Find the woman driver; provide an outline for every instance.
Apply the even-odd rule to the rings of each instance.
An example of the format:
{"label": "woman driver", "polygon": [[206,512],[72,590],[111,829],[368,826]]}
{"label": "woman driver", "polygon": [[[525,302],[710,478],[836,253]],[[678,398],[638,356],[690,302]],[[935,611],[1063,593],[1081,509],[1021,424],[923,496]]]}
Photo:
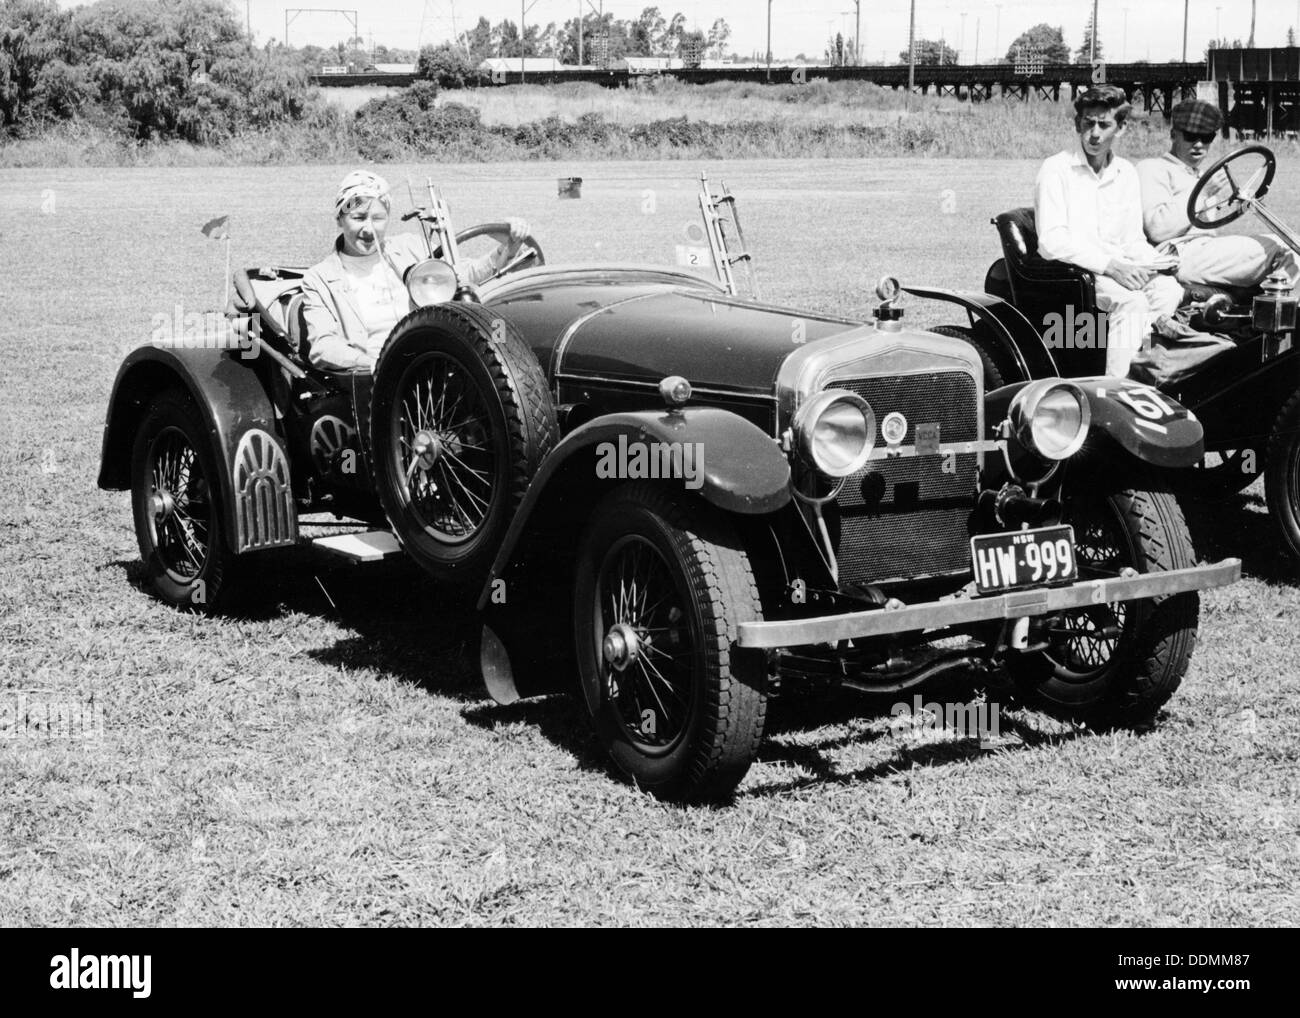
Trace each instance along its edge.
{"label": "woman driver", "polygon": [[[327,370],[373,369],[379,353],[394,325],[413,308],[404,283],[406,271],[429,256],[421,235],[408,233],[385,239],[391,201],[388,184],[375,173],[359,169],[344,177],[333,205],[340,232],[331,254],[307,271],[303,280],[303,311],[311,364]],[[486,280],[513,258],[529,229],[525,221],[511,218],[509,239],[493,253],[458,264],[461,279],[472,284]]]}

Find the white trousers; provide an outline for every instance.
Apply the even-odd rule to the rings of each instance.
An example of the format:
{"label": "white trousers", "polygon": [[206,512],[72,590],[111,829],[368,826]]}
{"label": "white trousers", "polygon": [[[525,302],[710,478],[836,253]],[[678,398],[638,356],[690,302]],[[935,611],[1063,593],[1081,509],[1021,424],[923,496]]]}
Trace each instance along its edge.
{"label": "white trousers", "polygon": [[1285,271],[1294,284],[1300,272],[1295,254],[1275,234],[1259,235],[1200,235],[1174,241],[1172,245],[1177,251],[1180,259],[1178,279],[1187,284],[1239,287],[1251,287],[1258,284],[1273,271],[1279,268]]}
{"label": "white trousers", "polygon": [[1096,292],[1098,309],[1107,314],[1107,332],[1106,375],[1121,377],[1127,376],[1130,363],[1151,332],[1153,323],[1160,316],[1174,314],[1183,297],[1183,285],[1169,275],[1156,275],[1140,290],[1130,290],[1106,276],[1096,275]]}

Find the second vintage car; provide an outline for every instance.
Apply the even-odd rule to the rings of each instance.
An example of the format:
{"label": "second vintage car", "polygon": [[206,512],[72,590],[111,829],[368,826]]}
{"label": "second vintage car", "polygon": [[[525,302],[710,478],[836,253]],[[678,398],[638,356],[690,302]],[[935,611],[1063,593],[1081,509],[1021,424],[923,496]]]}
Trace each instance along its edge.
{"label": "second vintage car", "polygon": [[665,798],[699,800],[729,795],[756,757],[771,696],[828,681],[873,692],[902,692],[952,669],[1060,715],[1099,726],[1150,721],[1186,675],[1198,631],[1198,590],[1236,580],[1240,563],[1196,564],[1181,511],[1156,471],[1200,460],[1202,429],[1180,406],[1118,379],[1085,387],[1051,377],[988,391],[979,351],[961,338],[906,328],[894,280],[882,279],[871,324],[776,306],[740,296],[733,272],[746,264],[732,199],[703,183],[700,202],[719,282],[674,269],[620,265],[559,267],[541,264],[540,249],[475,291],[457,276],[457,242],[492,225],[453,236],[440,194],[418,211],[433,256],[407,279],[417,308],[393,329],[373,375],[318,372],[303,354],[295,269],[258,270],[241,278],[253,341],[225,351],[140,347],[122,364],[108,410],[100,486],[129,490],[149,588],[175,606],[237,607],[237,588],[278,549],[300,542],[300,515],[325,510],[359,523],[359,533],[322,539],[361,558],[399,549],[483,612],[482,664],[489,691],[500,701],[577,684],[610,758],[640,785]]}

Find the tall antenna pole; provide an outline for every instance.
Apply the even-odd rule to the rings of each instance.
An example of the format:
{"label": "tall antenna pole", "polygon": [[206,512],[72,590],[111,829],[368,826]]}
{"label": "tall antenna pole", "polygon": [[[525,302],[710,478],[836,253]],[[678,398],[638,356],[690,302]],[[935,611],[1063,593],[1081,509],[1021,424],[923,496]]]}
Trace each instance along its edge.
{"label": "tall antenna pole", "polygon": [[1090,64],[1095,63],[1096,59],[1097,26],[1098,6],[1098,0],[1093,0],[1093,8],[1092,19],[1090,29]]}
{"label": "tall antenna pole", "polygon": [[909,63],[908,90],[905,108],[910,109],[915,80],[915,0],[911,0],[909,32]]}
{"label": "tall antenna pole", "polygon": [[1189,0],[1185,0],[1183,41],[1182,52],[1182,60],[1185,64],[1187,60],[1188,19]]}

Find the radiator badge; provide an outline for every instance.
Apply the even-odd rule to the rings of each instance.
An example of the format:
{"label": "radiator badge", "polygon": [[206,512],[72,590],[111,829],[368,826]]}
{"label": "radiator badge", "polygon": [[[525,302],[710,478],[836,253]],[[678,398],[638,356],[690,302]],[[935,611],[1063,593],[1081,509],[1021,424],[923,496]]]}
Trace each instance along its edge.
{"label": "radiator badge", "polygon": [[917,424],[915,431],[915,450],[918,456],[940,455],[940,423],[935,423]]}
{"label": "radiator badge", "polygon": [[884,419],[881,425],[881,434],[887,444],[891,447],[900,446],[906,436],[908,423],[906,417],[901,413],[896,411],[888,414]]}

